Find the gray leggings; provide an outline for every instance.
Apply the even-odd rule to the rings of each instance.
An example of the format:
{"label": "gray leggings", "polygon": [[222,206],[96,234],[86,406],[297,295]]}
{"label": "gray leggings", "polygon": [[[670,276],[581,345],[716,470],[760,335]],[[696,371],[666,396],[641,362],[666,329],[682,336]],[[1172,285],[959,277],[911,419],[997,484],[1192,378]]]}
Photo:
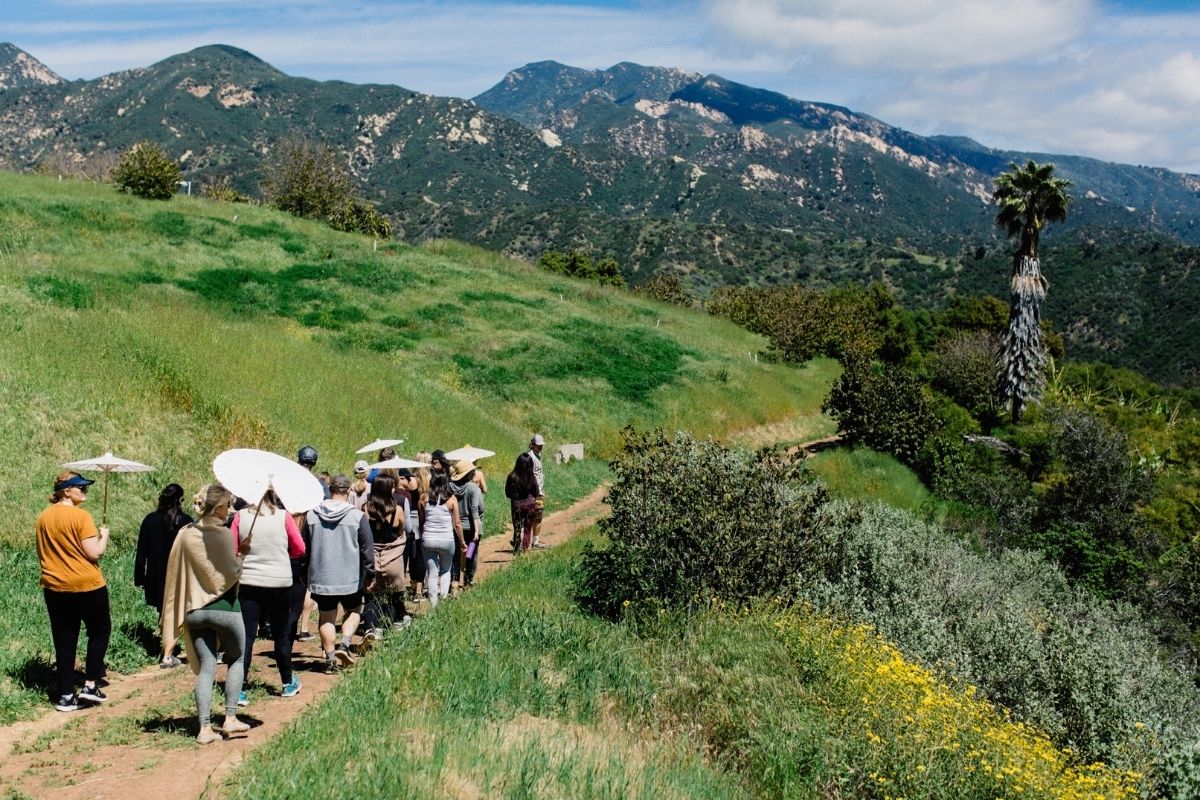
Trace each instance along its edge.
{"label": "gray leggings", "polygon": [[228,667],[225,682],[225,695],[226,717],[234,717],[237,711],[237,701],[242,690],[244,674],[243,663],[245,644],[245,631],[241,613],[233,611],[196,609],[186,614],[186,623],[193,639],[200,668],[195,684],[195,695],[200,726],[202,730],[210,725],[213,688],[217,665],[218,639],[223,650]]}

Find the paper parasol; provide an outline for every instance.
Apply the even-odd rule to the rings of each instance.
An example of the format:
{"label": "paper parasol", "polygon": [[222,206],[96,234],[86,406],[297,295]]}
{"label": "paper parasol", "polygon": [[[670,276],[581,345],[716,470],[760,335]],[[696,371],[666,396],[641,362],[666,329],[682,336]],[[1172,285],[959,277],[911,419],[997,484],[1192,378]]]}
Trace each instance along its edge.
{"label": "paper parasol", "polygon": [[271,452],[254,449],[232,449],[219,454],[213,461],[213,471],[218,481],[235,495],[252,505],[257,505],[268,489],[274,490],[285,509],[292,513],[302,513],[314,508],[324,500],[324,488],[316,476],[304,467],[289,459]]}
{"label": "paper parasol", "polygon": [[387,447],[393,447],[403,443],[405,439],[378,439],[373,442],[360,448],[355,453],[362,454],[370,452],[376,452]]}
{"label": "paper parasol", "polygon": [[103,455],[94,458],[71,462],[61,465],[65,468],[78,471],[99,471],[104,473],[102,525],[106,524],[108,496],[108,474],[114,472],[132,473],[153,471],[153,467],[145,464],[116,457],[110,451]]}
{"label": "paper parasol", "polygon": [[481,448],[466,445],[464,447],[445,453],[446,458],[451,461],[465,460],[473,462],[496,455],[495,452]]}

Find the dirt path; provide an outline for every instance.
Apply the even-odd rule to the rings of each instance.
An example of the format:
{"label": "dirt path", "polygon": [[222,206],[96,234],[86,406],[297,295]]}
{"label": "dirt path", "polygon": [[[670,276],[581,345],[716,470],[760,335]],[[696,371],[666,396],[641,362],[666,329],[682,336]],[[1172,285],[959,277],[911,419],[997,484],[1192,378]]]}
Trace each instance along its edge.
{"label": "dirt path", "polygon": [[[293,699],[278,696],[279,677],[270,658],[271,642],[257,641],[249,688],[251,703],[239,715],[253,726],[248,734],[204,747],[195,744],[195,713],[192,691],[193,675],[186,666],[167,671],[152,667],[130,676],[114,676],[106,692],[110,699],[102,706],[64,715],[49,708],[40,718],[0,728],[0,790],[7,797],[54,798],[58,800],[152,800],[215,797],[225,775],[240,763],[247,752],[270,739],[334,686],[339,677],[325,675],[319,646],[312,641],[296,643],[294,666],[304,688]],[[603,502],[605,486],[568,508],[548,515],[542,527],[542,541],[552,547],[596,522],[608,512]],[[482,542],[478,575],[481,580],[513,561],[507,534],[489,538]],[[215,701],[214,715],[222,713]]]}

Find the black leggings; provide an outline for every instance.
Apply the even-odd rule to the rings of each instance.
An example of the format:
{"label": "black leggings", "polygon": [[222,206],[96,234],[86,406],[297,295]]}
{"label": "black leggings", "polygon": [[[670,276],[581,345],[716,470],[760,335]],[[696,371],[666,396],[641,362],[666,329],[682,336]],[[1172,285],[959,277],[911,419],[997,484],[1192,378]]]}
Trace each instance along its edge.
{"label": "black leggings", "polygon": [[105,586],[88,592],[60,592],[45,588],[43,590],[51,627],[60,695],[73,694],[75,678],[75,662],[81,624],[86,629],[87,641],[85,669],[85,681],[93,682],[106,676],[104,661],[111,633],[111,622],[108,590]]}
{"label": "black leggings", "polygon": [[265,617],[270,623],[274,644],[274,654],[281,679],[285,685],[292,680],[292,629],[289,623],[291,604],[292,587],[274,588],[258,587],[240,584],[239,599],[245,629],[244,674],[248,680],[254,643],[258,633],[260,621]]}

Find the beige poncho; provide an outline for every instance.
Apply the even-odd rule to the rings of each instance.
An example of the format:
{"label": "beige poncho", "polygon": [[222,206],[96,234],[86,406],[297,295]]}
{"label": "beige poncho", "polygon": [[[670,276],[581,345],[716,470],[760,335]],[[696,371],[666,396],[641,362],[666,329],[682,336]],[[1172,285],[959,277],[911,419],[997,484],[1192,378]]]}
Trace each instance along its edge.
{"label": "beige poncho", "polygon": [[215,517],[204,517],[193,525],[184,526],[180,531],[169,554],[164,592],[162,620],[162,636],[165,649],[172,647],[182,633],[192,672],[199,673],[199,661],[194,652],[194,643],[185,623],[187,613],[204,607],[224,594],[239,581],[241,562],[235,553],[233,532]]}

